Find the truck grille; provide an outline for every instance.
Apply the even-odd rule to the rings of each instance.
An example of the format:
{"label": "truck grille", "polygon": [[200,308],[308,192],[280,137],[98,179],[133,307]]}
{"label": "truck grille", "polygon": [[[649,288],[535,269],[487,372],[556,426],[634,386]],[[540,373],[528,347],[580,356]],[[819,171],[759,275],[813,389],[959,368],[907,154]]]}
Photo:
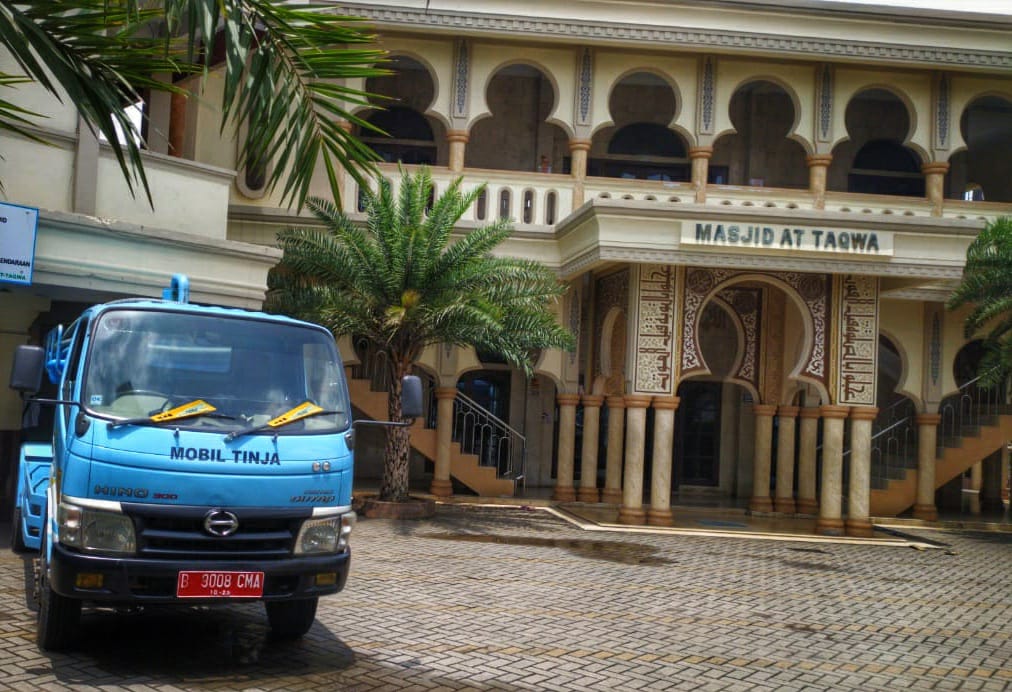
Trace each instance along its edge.
{"label": "truck grille", "polygon": [[238,530],[227,536],[214,536],[204,529],[204,520],[209,510],[203,507],[156,506],[150,505],[123,505],[124,512],[133,518],[137,537],[139,556],[158,559],[235,560],[285,558],[291,555],[299,528],[303,520],[309,516],[307,511],[267,510],[257,508],[225,509],[238,517]]}

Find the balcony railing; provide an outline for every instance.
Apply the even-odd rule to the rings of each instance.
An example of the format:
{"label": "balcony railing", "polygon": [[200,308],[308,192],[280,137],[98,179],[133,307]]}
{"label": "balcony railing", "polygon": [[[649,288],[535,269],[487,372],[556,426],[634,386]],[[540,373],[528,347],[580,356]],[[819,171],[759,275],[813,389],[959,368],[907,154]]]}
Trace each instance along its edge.
{"label": "balcony railing", "polygon": [[[430,168],[438,196],[456,177],[463,176],[465,191],[487,182],[486,192],[463,216],[462,221],[480,224],[502,217],[512,218],[516,228],[530,232],[549,231],[552,226],[568,216],[579,206],[575,192],[579,184],[570,175],[484,169],[469,169],[457,174],[439,166]],[[691,183],[596,177],[587,177],[582,184],[584,202],[594,199],[624,200],[667,207],[674,205],[695,204],[695,191]],[[706,207],[739,209],[751,208],[816,211],[814,195],[806,188],[777,188],[711,184],[707,186]],[[899,196],[873,195],[830,191],[825,194],[824,211],[857,216],[876,216],[900,218],[931,218],[931,204],[926,198]],[[942,216],[948,218],[989,220],[1012,213],[1011,204],[945,200]],[[357,187],[349,176],[343,204],[345,212],[353,214],[362,211]],[[382,164],[379,168],[398,190],[400,176],[396,165]],[[414,166],[403,166],[412,171]]]}

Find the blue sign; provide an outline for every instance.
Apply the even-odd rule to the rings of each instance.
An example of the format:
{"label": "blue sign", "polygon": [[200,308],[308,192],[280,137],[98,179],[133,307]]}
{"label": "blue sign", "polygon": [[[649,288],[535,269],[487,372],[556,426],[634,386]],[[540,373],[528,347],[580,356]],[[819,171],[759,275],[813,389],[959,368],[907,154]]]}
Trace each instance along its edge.
{"label": "blue sign", "polygon": [[34,262],[39,212],[36,208],[0,202],[0,282],[31,285]]}

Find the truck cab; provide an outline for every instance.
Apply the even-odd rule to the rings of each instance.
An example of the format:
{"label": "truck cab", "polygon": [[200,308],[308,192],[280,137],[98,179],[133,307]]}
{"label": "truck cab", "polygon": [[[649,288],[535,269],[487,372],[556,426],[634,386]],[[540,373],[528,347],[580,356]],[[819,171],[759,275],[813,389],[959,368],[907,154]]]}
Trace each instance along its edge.
{"label": "truck cab", "polygon": [[55,406],[52,443],[27,443],[21,452],[12,544],[16,551],[38,551],[36,592],[39,604],[38,643],[44,651],[65,648],[73,642],[83,604],[138,606],[169,603],[216,603],[251,599],[263,601],[273,634],[283,638],[298,638],[313,625],[318,597],[340,591],[346,583],[350,562],[349,535],[357,517],[352,510],[353,440],[351,409],[342,363],[331,333],[319,326],[277,315],[190,304],[180,297],[177,277],[169,300],[131,299],[91,307],[67,327],[49,333],[45,347],[21,346],[16,354],[11,386],[24,392],[37,392],[41,369],[59,386],[57,399],[33,401]]}

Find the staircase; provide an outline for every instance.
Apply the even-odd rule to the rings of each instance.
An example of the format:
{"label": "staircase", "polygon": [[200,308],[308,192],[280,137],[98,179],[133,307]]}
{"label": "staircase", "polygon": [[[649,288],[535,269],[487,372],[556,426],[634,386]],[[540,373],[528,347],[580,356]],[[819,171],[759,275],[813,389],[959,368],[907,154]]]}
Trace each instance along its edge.
{"label": "staircase", "polygon": [[[450,453],[451,461],[451,477],[466,486],[480,496],[488,496],[497,497],[514,495],[517,478],[500,477],[497,466],[481,464],[479,455],[463,451],[459,440],[451,443]],[[351,378],[347,381],[353,405],[368,417],[379,420],[387,419],[387,393],[383,391],[374,391],[371,379]],[[434,428],[426,427],[426,420],[418,418],[410,429],[410,440],[413,448],[428,459],[435,461],[437,454],[437,432]]]}
{"label": "staircase", "polygon": [[[1001,399],[1000,388],[980,389],[975,380],[963,386],[958,393],[944,402],[941,408],[942,420],[939,426],[935,465],[935,489],[940,488],[1012,440],[1012,408]],[[870,498],[870,513],[874,516],[897,516],[912,507],[916,501],[917,481],[917,433],[912,404],[908,410],[891,411],[890,415],[896,422],[884,421],[879,432],[873,431],[872,484]]]}

